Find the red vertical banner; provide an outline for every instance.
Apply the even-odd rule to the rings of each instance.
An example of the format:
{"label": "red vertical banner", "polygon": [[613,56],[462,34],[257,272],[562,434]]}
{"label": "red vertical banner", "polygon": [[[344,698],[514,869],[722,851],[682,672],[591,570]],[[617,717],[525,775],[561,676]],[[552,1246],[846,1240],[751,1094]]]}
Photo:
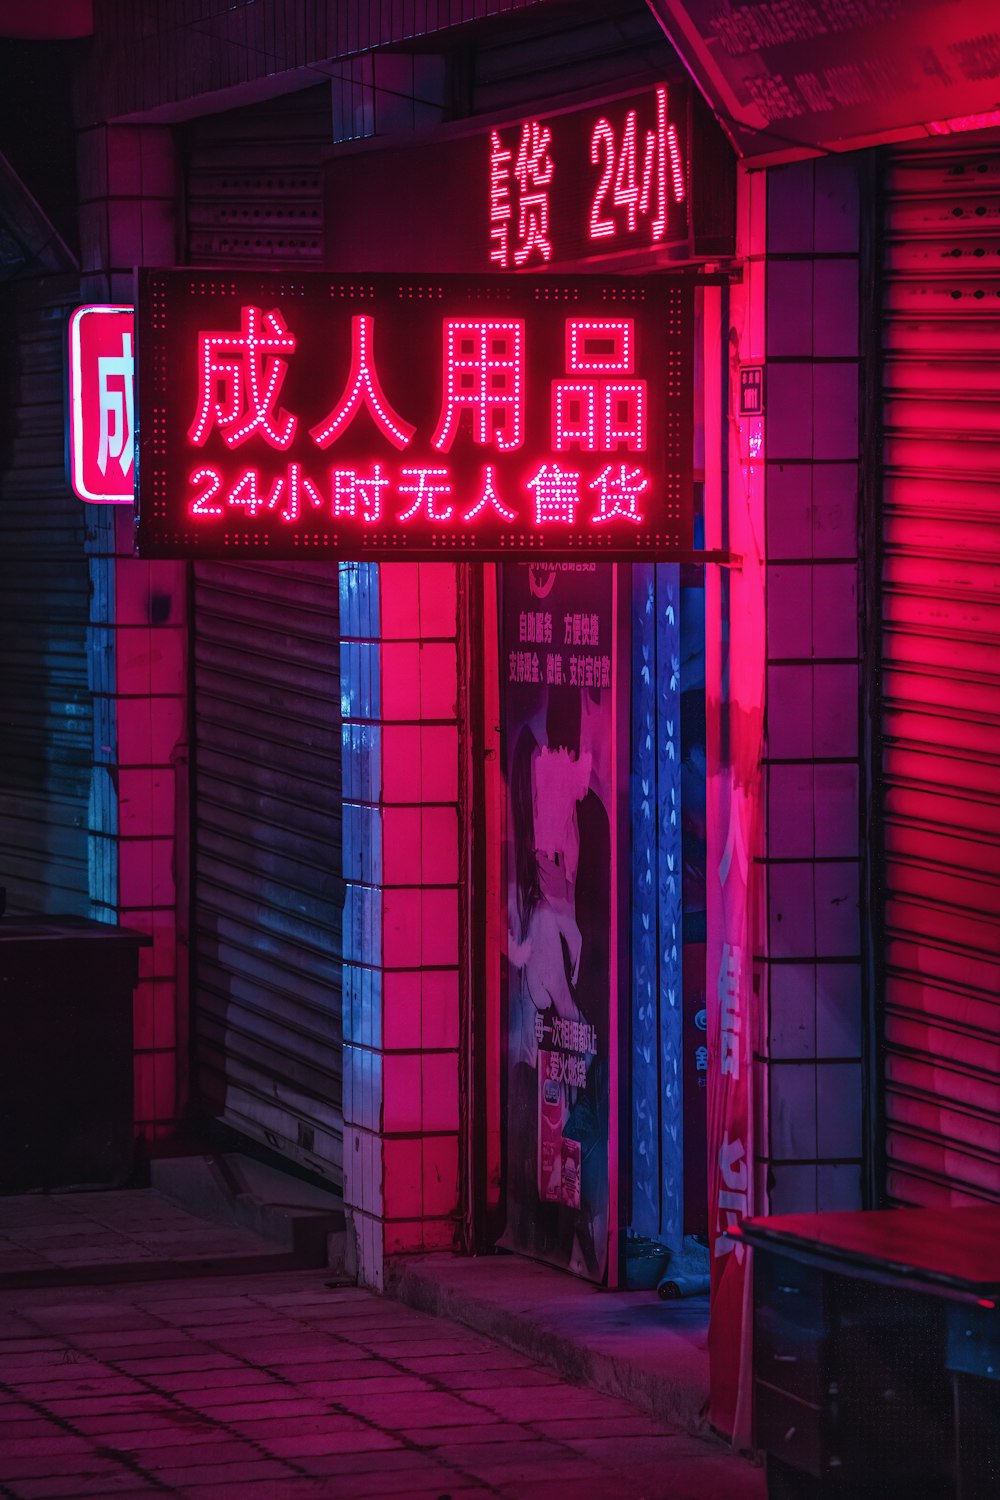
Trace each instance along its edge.
{"label": "red vertical banner", "polygon": [[[728,312],[714,293],[706,295],[706,326],[717,332],[717,351],[706,350],[706,431],[719,433],[719,448],[706,441],[706,545],[729,549],[739,558],[736,567],[706,569],[706,991],[708,1087],[708,1213],[711,1250],[710,1421],[740,1448],[751,1442],[752,1293],[749,1250],[728,1237],[727,1230],[755,1210],[755,1124],[757,1118],[753,1069],[759,1025],[757,958],[764,952],[759,857],[762,845],[762,791],[766,670],[763,418],[740,416],[738,395],[740,362],[753,356],[764,325],[759,306],[763,280],[751,277],[747,285],[730,290]],[[728,449],[727,479],[709,462],[724,443]]]}
{"label": "red vertical banner", "polygon": [[736,780],[722,769],[710,780],[709,817],[715,819],[722,845],[721,858],[710,867],[709,878],[716,888],[709,899],[707,999],[708,1043],[709,1232],[711,1247],[711,1317],[709,1334],[712,1423],[742,1447],[749,1443],[749,1348],[750,1282],[746,1247],[725,1233],[753,1211],[753,1145],[751,1016],[753,951],[749,916],[751,891],[748,851],[755,843],[756,804]]}

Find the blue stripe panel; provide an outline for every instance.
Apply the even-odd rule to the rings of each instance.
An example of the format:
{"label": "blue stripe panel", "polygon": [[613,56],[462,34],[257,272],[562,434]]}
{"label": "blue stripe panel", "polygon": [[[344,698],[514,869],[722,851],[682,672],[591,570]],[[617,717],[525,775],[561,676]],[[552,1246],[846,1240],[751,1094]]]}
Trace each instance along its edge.
{"label": "blue stripe panel", "polygon": [[632,835],[631,856],[632,896],[631,933],[631,1229],[653,1239],[659,1233],[659,1152],[657,947],[656,646],[654,576],[653,564],[632,565],[631,824]]}
{"label": "blue stripe panel", "polygon": [[[382,875],[381,752],[380,706],[379,675],[379,573],[377,564],[339,563],[343,813],[342,870],[346,885],[343,918],[343,1020],[344,1048],[343,1111],[346,1124],[378,1132],[381,1123],[382,971],[381,885]],[[348,1195],[366,1176],[348,1170],[346,1177]],[[354,1205],[374,1209],[373,1202]]]}
{"label": "blue stripe panel", "polygon": [[678,564],[655,565],[657,813],[657,849],[659,953],[660,1119],[660,1171],[661,1177],[660,1240],[672,1248],[679,1248],[683,1237],[683,1096],[682,1073],[683,1020],[682,997],[682,848],[680,722],[680,572]]}

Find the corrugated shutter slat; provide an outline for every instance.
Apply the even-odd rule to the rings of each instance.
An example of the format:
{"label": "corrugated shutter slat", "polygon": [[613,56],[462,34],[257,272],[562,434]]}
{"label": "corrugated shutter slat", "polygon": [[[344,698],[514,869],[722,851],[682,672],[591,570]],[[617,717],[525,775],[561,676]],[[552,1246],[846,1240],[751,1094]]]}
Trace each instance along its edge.
{"label": "corrugated shutter slat", "polygon": [[[335,564],[314,564],[304,578],[222,562],[195,565],[195,1057],[201,1104],[234,1126],[339,1183],[342,1169],[341,853],[338,577]],[[218,641],[231,633],[245,647],[220,656]],[[281,688],[290,675],[296,687],[286,695]]]}
{"label": "corrugated shutter slat", "polygon": [[885,864],[884,1037],[887,1192],[890,1202],[932,1206],[1000,1200],[1000,395],[996,363],[1000,350],[1000,146],[991,143],[974,150],[908,148],[895,154],[889,169],[886,206],[884,338],[882,753]]}
{"label": "corrugated shutter slat", "polygon": [[54,276],[7,284],[0,294],[0,311],[7,335],[0,379],[2,397],[0,457],[0,883],[7,888],[10,911],[88,915],[88,797],[93,751],[93,707],[87,672],[89,577],[84,545],[84,506],[69,489],[63,462],[65,435],[64,350],[69,314],[79,299],[76,276]]}

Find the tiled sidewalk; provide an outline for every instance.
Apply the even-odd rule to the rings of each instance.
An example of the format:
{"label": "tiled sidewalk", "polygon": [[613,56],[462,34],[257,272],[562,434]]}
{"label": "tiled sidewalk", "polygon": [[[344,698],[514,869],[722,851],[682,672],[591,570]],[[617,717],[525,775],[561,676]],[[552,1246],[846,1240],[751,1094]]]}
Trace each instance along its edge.
{"label": "tiled sidewalk", "polygon": [[0,1494],[10,1500],[49,1500],[54,1497],[179,1495],[198,1500],[278,1500],[287,1497],[396,1497],[400,1500],[474,1500],[478,1498],[604,1500],[764,1500],[762,1474],[720,1448],[654,1422],[619,1400],[567,1384],[551,1371],[469,1330],[356,1289],[328,1285],[327,1273],[309,1271],[182,1281],[0,1292]]}
{"label": "tiled sidewalk", "polygon": [[241,1226],[213,1224],[152,1189],[33,1194],[0,1197],[0,1288],[47,1281],[51,1284],[102,1273],[102,1279],[164,1275],[174,1268],[181,1272],[216,1262],[246,1270],[261,1270],[290,1261],[272,1242]]}

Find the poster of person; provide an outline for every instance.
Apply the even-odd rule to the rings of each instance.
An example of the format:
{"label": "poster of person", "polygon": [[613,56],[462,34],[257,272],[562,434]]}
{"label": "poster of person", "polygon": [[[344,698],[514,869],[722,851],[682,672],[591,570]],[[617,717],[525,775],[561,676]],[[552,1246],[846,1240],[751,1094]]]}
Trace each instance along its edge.
{"label": "poster of person", "polygon": [[500,1245],[601,1283],[607,1272],[609,1213],[609,1054],[611,1010],[611,904],[613,781],[613,573],[611,563],[532,563],[503,564],[500,581],[501,727],[506,807],[503,886],[507,896],[506,961],[503,967],[501,1064],[506,1222]]}

